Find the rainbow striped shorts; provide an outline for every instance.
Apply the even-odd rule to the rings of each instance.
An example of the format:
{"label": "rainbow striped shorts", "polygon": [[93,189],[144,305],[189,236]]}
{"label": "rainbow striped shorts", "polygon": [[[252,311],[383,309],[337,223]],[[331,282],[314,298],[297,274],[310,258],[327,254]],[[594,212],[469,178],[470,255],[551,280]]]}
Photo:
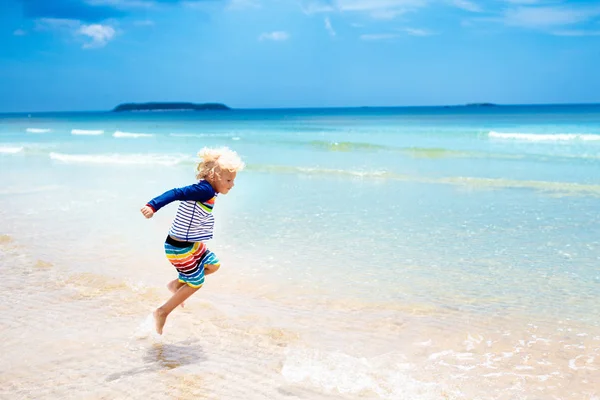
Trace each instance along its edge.
{"label": "rainbow striped shorts", "polygon": [[178,281],[197,289],[203,285],[205,278],[205,265],[212,265],[219,266],[220,262],[214,253],[208,249],[205,243],[201,242],[180,242],[173,239],[168,235],[164,245],[167,259],[178,270]]}

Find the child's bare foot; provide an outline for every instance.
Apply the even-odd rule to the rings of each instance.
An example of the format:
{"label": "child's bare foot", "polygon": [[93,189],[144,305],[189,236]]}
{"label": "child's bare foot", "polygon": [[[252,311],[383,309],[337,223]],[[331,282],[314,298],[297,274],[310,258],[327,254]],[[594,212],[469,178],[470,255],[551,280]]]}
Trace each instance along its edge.
{"label": "child's bare foot", "polygon": [[156,309],[153,313],[153,314],[155,321],[155,327],[158,334],[162,335],[163,328],[166,322],[167,314],[160,310],[161,309]]}
{"label": "child's bare foot", "polygon": [[[177,280],[176,280],[169,282],[169,284],[167,286],[168,290],[172,293],[174,294],[178,291],[181,286]],[[182,308],[184,308],[185,304],[185,302],[182,302],[181,305]]]}

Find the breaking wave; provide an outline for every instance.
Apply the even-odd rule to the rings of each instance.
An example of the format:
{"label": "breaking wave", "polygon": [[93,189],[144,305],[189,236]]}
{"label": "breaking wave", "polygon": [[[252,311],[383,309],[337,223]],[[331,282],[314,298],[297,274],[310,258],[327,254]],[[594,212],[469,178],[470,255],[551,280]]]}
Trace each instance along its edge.
{"label": "breaking wave", "polygon": [[51,129],[43,128],[28,128],[27,127],[26,132],[31,133],[46,133],[51,132]]}
{"label": "breaking wave", "polygon": [[76,135],[101,135],[105,132],[102,130],[90,130],[76,129],[72,129],[71,132],[71,134]]}
{"label": "breaking wave", "polygon": [[553,142],[576,141],[600,141],[600,134],[587,134],[565,133],[551,133],[547,134],[535,133],[504,133],[491,131],[487,134],[489,138],[508,140],[514,140],[536,142]]}
{"label": "breaking wave", "polygon": [[22,152],[24,149],[24,147],[20,146],[19,147],[15,146],[0,146],[0,154],[14,154]]}
{"label": "breaking wave", "polygon": [[170,133],[169,136],[174,137],[198,138],[215,137],[234,137],[235,135],[231,133]]}
{"label": "breaking wave", "polygon": [[559,194],[585,195],[600,196],[600,185],[594,184],[585,184],[570,182],[520,180],[496,178],[466,177],[462,176],[454,177],[431,177],[400,174],[383,170],[354,170],[299,167],[279,165],[248,165],[248,170],[260,172],[281,173],[320,176],[335,176],[363,179],[367,178],[374,179],[383,179],[409,182],[439,184],[446,184],[486,189],[530,189]]}
{"label": "breaking wave", "polygon": [[51,159],[66,163],[102,164],[131,165],[154,165],[173,166],[185,162],[190,159],[188,156],[180,155],[146,154],[66,154],[53,152],[49,155]]}
{"label": "breaking wave", "polygon": [[153,134],[145,133],[134,133],[118,131],[115,131],[113,135],[112,136],[116,138],[142,138],[155,136]]}
{"label": "breaking wave", "polygon": [[369,143],[357,142],[347,142],[325,141],[319,141],[315,140],[308,143],[311,147],[323,150],[344,152],[372,150],[379,150],[394,149],[391,147]]}

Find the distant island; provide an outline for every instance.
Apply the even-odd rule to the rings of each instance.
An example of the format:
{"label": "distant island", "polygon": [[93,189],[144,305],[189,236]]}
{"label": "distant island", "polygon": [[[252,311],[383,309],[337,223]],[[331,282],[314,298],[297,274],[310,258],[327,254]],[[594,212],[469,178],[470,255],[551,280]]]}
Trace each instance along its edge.
{"label": "distant island", "polygon": [[490,107],[497,106],[496,104],[490,103],[470,103],[465,105],[468,107]]}
{"label": "distant island", "polygon": [[134,111],[168,111],[191,110],[195,111],[208,110],[231,110],[231,108],[223,104],[217,103],[200,103],[200,104],[185,102],[150,102],[148,103],[126,103],[120,104],[112,110],[113,112]]}

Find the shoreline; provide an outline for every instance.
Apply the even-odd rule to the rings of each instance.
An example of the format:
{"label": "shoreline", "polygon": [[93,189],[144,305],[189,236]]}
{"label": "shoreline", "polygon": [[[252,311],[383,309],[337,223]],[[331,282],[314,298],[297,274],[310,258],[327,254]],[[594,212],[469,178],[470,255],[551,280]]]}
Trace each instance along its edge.
{"label": "shoreline", "polygon": [[[22,312],[22,321],[6,330],[12,340],[0,346],[13,368],[4,378],[25,373],[14,352],[27,342],[31,352],[43,346],[45,356],[61,363],[61,348],[75,351],[61,369],[48,369],[41,377],[59,379],[58,373],[72,376],[72,368],[95,354],[97,347],[110,349],[112,361],[89,375],[79,375],[78,383],[88,385],[88,379],[105,378],[105,383],[97,389],[108,390],[129,382],[127,371],[142,368],[135,360],[140,356],[157,367],[147,373],[162,383],[161,374],[176,372],[183,377],[205,373],[221,361],[238,372],[237,379],[223,378],[229,389],[219,385],[221,381],[203,384],[215,395],[227,395],[229,390],[240,390],[256,377],[250,371],[262,368],[261,380],[264,393],[275,393],[278,387],[295,387],[315,391],[314,398],[343,394],[349,399],[362,398],[366,390],[390,399],[408,392],[429,393],[427,399],[441,399],[443,393],[454,393],[455,399],[522,393],[511,385],[517,379],[532,389],[528,393],[545,397],[562,393],[561,398],[579,399],[600,387],[591,377],[595,370],[593,360],[600,355],[600,328],[559,321],[538,321],[524,318],[472,315],[468,313],[399,310],[375,305],[364,307],[341,299],[337,305],[328,301],[312,304],[290,298],[285,302],[240,290],[251,282],[237,282],[228,291],[214,279],[188,301],[184,310],[177,309],[167,323],[163,337],[156,339],[146,321],[149,309],[169,296],[165,287],[132,285],[122,278],[98,273],[69,272],[66,266],[32,255],[31,262],[21,263],[31,282],[46,282],[32,296],[20,300],[17,310]],[[14,250],[22,254],[23,245],[20,240],[4,235],[0,241],[1,249],[10,255]],[[58,328],[45,311],[49,307],[78,321]],[[86,342],[97,344],[93,347],[79,347],[63,339],[86,331]],[[34,341],[35,330],[41,324],[56,328],[54,333]],[[173,350],[164,360],[160,354],[146,355],[157,346]],[[18,281],[9,278],[0,283],[5,296]],[[29,368],[34,372],[44,367],[43,358],[30,360]],[[564,390],[552,391],[550,387],[560,387],[565,378],[572,382]],[[94,332],[101,320],[111,333]],[[117,348],[129,341],[129,358]],[[21,390],[34,389],[25,382]],[[18,391],[8,389],[7,393],[15,395]],[[60,393],[59,385],[51,393]],[[593,352],[580,352],[581,347]],[[97,318],[82,318],[86,314]],[[401,375],[403,384],[396,381]]]}

